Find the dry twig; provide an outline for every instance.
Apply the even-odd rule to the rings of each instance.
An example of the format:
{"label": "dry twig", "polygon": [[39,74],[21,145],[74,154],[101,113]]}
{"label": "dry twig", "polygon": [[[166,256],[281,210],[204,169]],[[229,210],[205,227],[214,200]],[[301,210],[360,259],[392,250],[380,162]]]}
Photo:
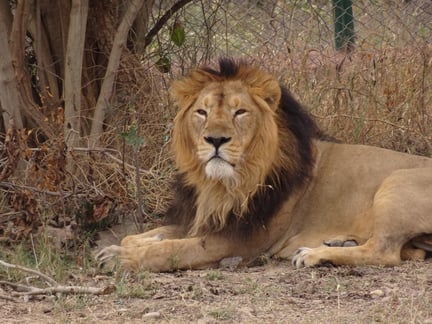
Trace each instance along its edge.
{"label": "dry twig", "polygon": [[12,297],[7,295],[1,294],[0,295],[0,299],[3,299],[9,301],[15,302],[19,302],[21,301],[17,298]]}
{"label": "dry twig", "polygon": [[3,261],[4,260],[0,260],[0,265],[1,265],[5,267],[19,270],[33,274],[45,280],[49,285],[54,286],[58,285],[58,284],[55,280],[48,276],[36,270],[28,268],[23,266],[11,264]]}
{"label": "dry twig", "polygon": [[59,293],[66,294],[83,294],[104,295],[109,294],[115,291],[115,286],[109,286],[101,288],[97,287],[69,286],[59,285],[55,280],[39,271],[25,267],[5,262],[0,259],[0,265],[9,268],[20,270],[37,276],[46,281],[51,287],[43,288],[36,287],[29,285],[19,284],[6,281],[0,281],[0,285],[9,287],[15,290],[8,295],[0,294],[0,299],[4,299],[10,301],[18,302],[22,301],[18,297],[25,297],[39,295],[50,295]]}

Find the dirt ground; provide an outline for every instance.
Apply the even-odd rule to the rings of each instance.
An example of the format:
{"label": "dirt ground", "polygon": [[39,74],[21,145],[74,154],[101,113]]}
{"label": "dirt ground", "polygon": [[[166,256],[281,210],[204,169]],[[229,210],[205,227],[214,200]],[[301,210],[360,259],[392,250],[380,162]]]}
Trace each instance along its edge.
{"label": "dirt ground", "polygon": [[414,323],[432,323],[432,259],[423,262],[408,262],[396,267],[326,267],[295,270],[289,263],[273,261],[266,265],[248,268],[217,270],[187,271],[157,274],[146,273],[132,276],[121,274],[85,274],[70,279],[70,284],[76,284],[101,287],[116,283],[117,291],[109,295],[63,296],[36,301],[17,303],[0,300],[1,323],[219,323]]}

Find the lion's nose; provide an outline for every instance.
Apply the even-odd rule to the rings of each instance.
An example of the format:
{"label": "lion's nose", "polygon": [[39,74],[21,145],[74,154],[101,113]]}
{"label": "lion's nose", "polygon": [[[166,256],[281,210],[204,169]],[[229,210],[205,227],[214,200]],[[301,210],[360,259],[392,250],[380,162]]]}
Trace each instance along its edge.
{"label": "lion's nose", "polygon": [[231,139],[231,137],[204,137],[204,139],[207,143],[211,144],[217,149],[222,145],[230,141]]}

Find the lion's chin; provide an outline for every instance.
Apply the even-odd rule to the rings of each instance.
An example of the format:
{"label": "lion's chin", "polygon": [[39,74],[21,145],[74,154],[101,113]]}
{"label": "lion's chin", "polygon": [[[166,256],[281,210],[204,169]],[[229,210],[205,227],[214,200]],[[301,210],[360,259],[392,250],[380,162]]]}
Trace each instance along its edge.
{"label": "lion's chin", "polygon": [[229,163],[226,161],[220,158],[214,158],[207,162],[207,163],[205,167],[205,172],[207,176],[208,177],[212,179],[221,180],[233,179],[236,178],[235,169],[234,171],[234,166]]}

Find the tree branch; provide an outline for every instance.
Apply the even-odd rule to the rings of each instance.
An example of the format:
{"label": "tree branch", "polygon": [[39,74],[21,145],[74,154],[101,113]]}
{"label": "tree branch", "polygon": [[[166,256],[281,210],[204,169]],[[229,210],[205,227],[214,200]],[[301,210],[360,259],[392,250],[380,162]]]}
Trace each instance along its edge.
{"label": "tree branch", "polygon": [[102,288],[97,287],[69,286],[59,285],[54,279],[36,270],[32,269],[26,267],[8,263],[0,260],[0,265],[10,268],[20,270],[37,276],[45,280],[52,287],[42,288],[36,287],[29,285],[19,284],[6,281],[0,281],[0,285],[7,286],[15,290],[9,295],[0,294],[0,299],[4,299],[16,302],[20,302],[20,300],[14,297],[22,297],[40,295],[50,295],[59,293],[68,294],[83,294],[104,295],[112,293],[116,290],[115,286],[110,285]]}
{"label": "tree branch", "polygon": [[0,265],[4,266],[5,267],[20,270],[29,273],[33,274],[43,279],[49,284],[53,286],[57,286],[58,284],[55,280],[48,276],[36,270],[32,269],[22,266],[12,264],[5,262],[2,260],[0,260]]}
{"label": "tree branch", "polygon": [[28,285],[18,285],[10,282],[4,281],[0,281],[0,285],[7,285],[13,288],[21,290],[22,291],[15,291],[11,293],[12,297],[28,296],[41,295],[50,295],[58,293],[71,294],[83,294],[104,295],[109,294],[115,291],[115,287],[113,286],[101,287],[103,288],[95,287],[73,286],[67,286],[59,285],[52,287],[44,288],[40,288]]}
{"label": "tree branch", "polygon": [[3,113],[4,128],[7,129],[11,119],[18,129],[23,128],[23,122],[20,107],[18,84],[15,77],[15,70],[14,72],[11,52],[9,46],[9,33],[12,27],[11,23],[12,19],[12,15],[7,1],[1,1],[0,16],[0,97],[0,113]]}
{"label": "tree branch", "polygon": [[[86,26],[89,6],[87,0],[73,0],[71,6],[65,64],[65,111],[64,134],[65,142],[68,150],[77,146],[80,139],[80,127],[82,84],[82,71],[84,47],[86,31]],[[73,173],[74,162],[69,153],[67,156],[67,167],[69,172]]]}
{"label": "tree branch", "polygon": [[91,128],[89,144],[90,149],[96,147],[103,130],[103,125],[105,118],[105,111],[107,106],[110,101],[114,85],[115,78],[120,63],[121,55],[126,44],[128,33],[138,13],[143,5],[144,0],[131,0],[119,26],[115,35],[106,71],[101,87],[100,93],[96,105]]}
{"label": "tree branch", "polygon": [[144,39],[144,43],[143,48],[144,49],[150,44],[153,39],[172,16],[187,4],[191,2],[193,0],[182,0],[177,2],[170,8],[164,14],[156,23],[153,27],[147,34]]}
{"label": "tree branch", "polygon": [[19,90],[19,105],[17,109],[21,109],[22,112],[39,127],[42,129],[46,136],[51,138],[54,137],[54,132],[51,126],[46,122],[45,117],[41,111],[39,111],[37,106],[33,99],[31,85],[30,77],[26,68],[24,59],[25,55],[25,38],[29,20],[32,16],[32,10],[33,2],[20,0],[22,1],[17,1],[11,32],[9,39],[11,57],[11,61],[15,74],[15,81]]}
{"label": "tree branch", "polygon": [[11,301],[16,303],[21,302],[18,298],[15,298],[7,295],[1,294],[0,295],[0,299],[5,299],[3,300]]}

